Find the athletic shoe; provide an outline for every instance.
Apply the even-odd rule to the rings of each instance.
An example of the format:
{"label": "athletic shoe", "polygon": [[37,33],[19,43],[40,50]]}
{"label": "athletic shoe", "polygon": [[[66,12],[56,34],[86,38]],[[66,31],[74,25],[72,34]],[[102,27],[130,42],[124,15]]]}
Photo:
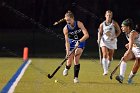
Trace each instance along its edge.
{"label": "athletic shoe", "polygon": [[132,84],[133,82],[131,78],[128,79],[128,84]]}
{"label": "athletic shoe", "polygon": [[68,74],[68,69],[65,68],[63,71],[63,76],[67,76]]}
{"label": "athletic shoe", "polygon": [[136,74],[130,74],[128,80],[128,84],[132,84],[133,82],[133,80],[132,80],[135,75]]}
{"label": "athletic shoe", "polygon": [[120,82],[118,83],[123,83],[123,76],[119,75],[120,76],[116,76],[116,80]]}
{"label": "athletic shoe", "polygon": [[74,78],[74,83],[79,83],[79,81],[77,77]]}
{"label": "athletic shoe", "polygon": [[103,75],[104,76],[108,74],[108,72],[104,72]]}

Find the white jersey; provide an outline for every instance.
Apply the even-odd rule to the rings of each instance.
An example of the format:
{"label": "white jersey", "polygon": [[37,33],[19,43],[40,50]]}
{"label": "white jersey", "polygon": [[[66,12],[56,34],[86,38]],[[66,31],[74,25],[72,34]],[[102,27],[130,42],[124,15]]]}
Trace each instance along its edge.
{"label": "white jersey", "polygon": [[[117,49],[117,38],[114,39],[113,38],[116,37],[115,28],[114,26],[113,20],[112,23],[110,25],[106,25],[106,22],[105,21],[102,23],[103,24],[103,34],[101,38],[100,47],[102,47],[102,46],[106,46],[107,48],[109,48],[109,49]],[[113,39],[113,40],[112,39]]]}
{"label": "white jersey", "polygon": [[135,43],[137,47],[140,47],[140,34],[138,34],[138,37],[134,40],[134,44]]}
{"label": "white jersey", "polygon": [[[132,48],[132,52],[134,53],[135,57],[139,57],[140,59],[140,34],[138,34],[138,35],[134,40],[134,44]],[[126,36],[129,41],[129,34],[126,35]],[[134,31],[136,30],[132,30],[132,32]]]}

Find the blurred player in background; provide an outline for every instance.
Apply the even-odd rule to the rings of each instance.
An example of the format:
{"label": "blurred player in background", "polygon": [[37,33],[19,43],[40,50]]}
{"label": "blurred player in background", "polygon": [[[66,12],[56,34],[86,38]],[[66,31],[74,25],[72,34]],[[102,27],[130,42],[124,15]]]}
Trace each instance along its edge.
{"label": "blurred player in background", "polygon": [[72,64],[72,61],[74,61],[74,83],[78,83],[79,82],[78,77],[80,68],[80,64],[79,62],[80,56],[81,56],[85,46],[85,42],[89,37],[89,35],[86,28],[84,26],[82,22],[78,21],[75,20],[74,17],[73,13],[70,11],[68,11],[65,15],[65,19],[67,24],[66,25],[63,29],[63,31],[65,38],[66,55],[66,56],[69,55],[72,50],[72,48],[73,50],[75,46],[79,46],[78,47],[72,55],[68,58],[65,69],[64,68],[63,74],[64,76],[68,75],[68,71],[70,68]]}
{"label": "blurred player in background", "polygon": [[127,61],[133,58],[135,58],[135,62],[129,75],[128,79],[128,83],[131,84],[132,82],[133,77],[134,77],[138,70],[140,66],[140,32],[139,27],[140,26],[136,25],[136,30],[133,30],[134,28],[133,20],[131,19],[127,19],[123,21],[121,26],[122,26],[121,28],[124,33],[125,33],[127,38],[129,42],[129,43],[124,46],[128,49],[127,50],[122,58],[122,61],[120,67],[120,75],[116,76],[116,80],[120,82],[118,83],[123,83],[123,81],[125,74],[126,69]]}
{"label": "blurred player in background", "polygon": [[121,30],[117,22],[112,19],[113,15],[113,12],[111,10],[107,10],[105,14],[105,16],[106,20],[101,23],[99,27],[98,38],[97,43],[98,41],[99,46],[101,47],[102,53],[102,62],[101,62],[103,67],[103,71],[104,69],[103,75],[107,75],[108,73],[108,67],[109,67],[112,60],[113,60],[114,50],[117,49],[117,37],[120,35],[121,31]]}

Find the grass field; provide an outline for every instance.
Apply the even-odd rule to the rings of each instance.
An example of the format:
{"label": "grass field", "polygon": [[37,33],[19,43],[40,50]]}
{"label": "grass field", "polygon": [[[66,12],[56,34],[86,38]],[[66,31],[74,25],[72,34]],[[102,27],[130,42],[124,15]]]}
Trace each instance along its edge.
{"label": "grass field", "polygon": [[[99,63],[98,64],[99,60],[94,60],[82,59],[80,60],[81,66],[81,68],[79,76],[80,83],[76,84],[73,83],[73,65],[71,68],[68,76],[62,76],[62,72],[64,68],[64,64],[52,79],[48,79],[47,76],[47,74],[52,73],[56,68],[63,60],[64,59],[57,59],[51,58],[53,59],[45,58],[31,58],[32,62],[29,66],[25,73],[18,84],[16,88],[14,93],[127,93],[139,93],[140,82],[140,78],[139,71],[136,77],[134,79],[134,84],[128,85],[127,82],[127,78],[131,69],[133,62],[131,61],[130,60],[127,66],[126,76],[123,84],[119,84],[115,79],[115,76],[117,75],[114,75],[113,80],[110,80],[109,78],[110,72],[109,75],[105,76],[102,75],[102,69]],[[18,58],[0,58],[0,89],[2,89],[13,75],[15,73],[22,63],[22,59]],[[114,60],[115,61],[111,64],[110,73],[118,63],[119,62],[118,60]],[[57,84],[53,81],[58,80]],[[119,72],[119,70],[118,70],[116,74],[118,74]]]}

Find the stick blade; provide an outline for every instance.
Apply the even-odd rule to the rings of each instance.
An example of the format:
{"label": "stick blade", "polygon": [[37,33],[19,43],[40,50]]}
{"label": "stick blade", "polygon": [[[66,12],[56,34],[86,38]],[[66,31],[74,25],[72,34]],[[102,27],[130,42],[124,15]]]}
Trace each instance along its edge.
{"label": "stick blade", "polygon": [[49,73],[48,75],[48,77],[50,80],[53,76],[52,77]]}
{"label": "stick blade", "polygon": [[111,74],[110,77],[111,81],[113,79]]}

